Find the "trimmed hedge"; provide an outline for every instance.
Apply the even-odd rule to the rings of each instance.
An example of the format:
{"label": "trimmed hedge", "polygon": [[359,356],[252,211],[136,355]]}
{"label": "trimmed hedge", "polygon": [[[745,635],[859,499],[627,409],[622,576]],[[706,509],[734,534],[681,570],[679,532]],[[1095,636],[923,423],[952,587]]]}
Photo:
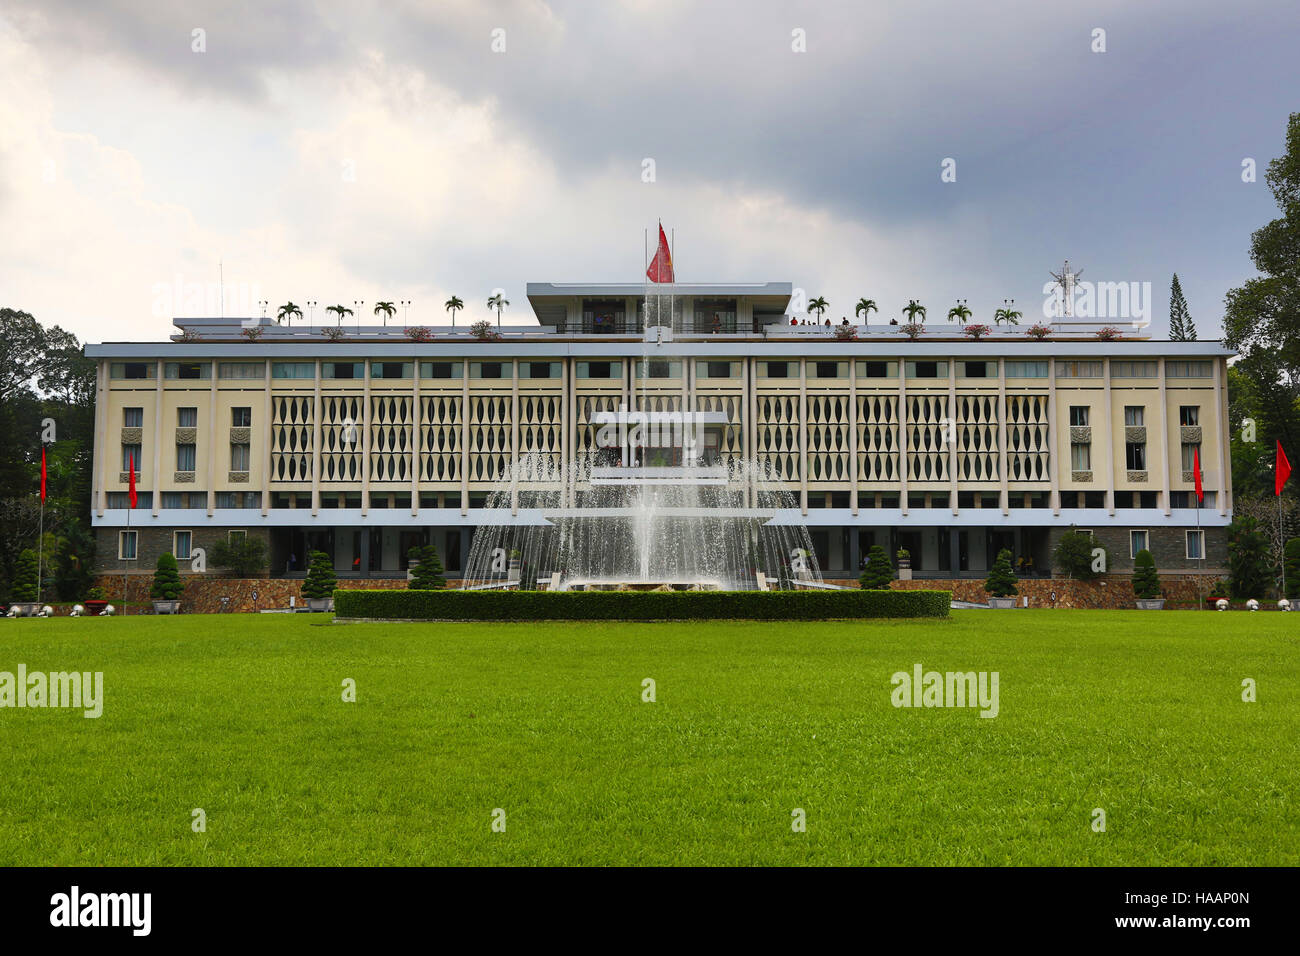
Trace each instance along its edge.
{"label": "trimmed hedge", "polygon": [[951,591],[890,590],[637,592],[633,591],[493,591],[349,590],[333,592],[337,619],[476,621],[598,620],[698,620],[707,619],[802,620],[939,617],[949,617]]}

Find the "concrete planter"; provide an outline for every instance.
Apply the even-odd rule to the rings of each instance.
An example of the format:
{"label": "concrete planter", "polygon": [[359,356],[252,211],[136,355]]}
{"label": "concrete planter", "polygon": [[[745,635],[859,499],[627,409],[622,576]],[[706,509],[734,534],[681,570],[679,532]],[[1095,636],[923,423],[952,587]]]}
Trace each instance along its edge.
{"label": "concrete planter", "polygon": [[1015,605],[1015,598],[1011,597],[989,597],[987,602],[989,607],[993,609],[1012,609]]}
{"label": "concrete planter", "polygon": [[155,600],[151,602],[155,614],[179,614],[181,600],[177,600]]}
{"label": "concrete planter", "polygon": [[1160,610],[1164,609],[1165,599],[1136,599],[1136,606],[1138,610]]}
{"label": "concrete planter", "polygon": [[333,597],[327,598],[307,598],[306,601],[309,609],[314,612],[327,612],[333,610]]}
{"label": "concrete planter", "polygon": [[43,607],[42,602],[14,602],[9,606],[17,611],[17,617],[26,617],[37,616]]}

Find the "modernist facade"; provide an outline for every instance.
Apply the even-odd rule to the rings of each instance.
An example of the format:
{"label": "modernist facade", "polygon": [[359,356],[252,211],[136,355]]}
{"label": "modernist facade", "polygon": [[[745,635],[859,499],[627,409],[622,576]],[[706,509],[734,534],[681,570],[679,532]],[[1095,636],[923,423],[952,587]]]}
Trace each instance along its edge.
{"label": "modernist facade", "polygon": [[[933,325],[915,342],[890,326],[856,326],[856,341],[842,341],[838,326],[791,326],[789,284],[678,286],[650,299],[650,332],[643,285],[527,286],[538,325],[503,328],[492,341],[440,326],[427,342],[391,326],[279,326],[264,319],[178,319],[170,342],[90,344],[85,351],[98,362],[93,515],[102,569],[151,571],[161,550],[183,559],[221,537],[252,534],[267,541],[272,575],[304,573],[308,548],[328,551],[341,575],[402,576],[412,544],[435,543],[452,579],[464,569],[476,527],[491,522],[543,523],[550,508],[582,508],[583,492],[565,464],[597,451],[600,416],[623,409],[705,414],[703,461],[753,459],[775,476],[798,504],[776,518],[807,525],[825,578],[852,578],[872,543],[909,550],[917,577],[984,576],[999,548],[1011,548],[1022,574],[1048,574],[1055,541],[1072,526],[1097,534],[1121,572],[1143,546],[1152,551],[1162,572],[1223,570],[1232,502],[1227,432],[1226,349],[1216,342],[1159,342],[1128,333],[1117,343],[1066,330],[1036,342],[1017,328],[972,342],[955,326]],[[524,454],[544,457],[560,477],[546,485],[510,485],[507,514],[485,508]],[[646,470],[679,465],[678,449],[638,448],[620,464]],[[1197,509],[1191,462],[1199,450],[1206,500]],[[127,514],[129,460],[137,462],[138,505]]]}

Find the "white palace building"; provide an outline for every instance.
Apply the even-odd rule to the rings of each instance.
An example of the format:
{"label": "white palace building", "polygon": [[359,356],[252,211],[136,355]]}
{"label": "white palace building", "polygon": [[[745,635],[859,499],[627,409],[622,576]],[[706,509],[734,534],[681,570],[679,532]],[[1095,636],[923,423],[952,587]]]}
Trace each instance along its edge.
{"label": "white palace building", "polygon": [[[1125,327],[1119,342],[1062,326],[1040,341],[1015,326],[972,341],[957,326],[934,323],[913,340],[896,326],[790,325],[791,284],[674,285],[654,289],[647,332],[647,285],[529,283],[527,293],[537,324],[503,327],[487,338],[441,325],[423,332],[376,324],[279,325],[267,319],[177,319],[170,341],[88,344],[86,354],[98,363],[93,508],[101,571],[151,571],[161,550],[183,559],[219,538],[246,534],[266,540],[271,575],[302,575],[309,548],[330,553],[340,576],[400,577],[413,544],[434,543],[452,580],[463,575],[477,527],[534,527],[584,508],[591,472],[575,463],[596,460],[627,481],[685,481],[736,460],[753,464],[783,495],[744,490],[736,506],[771,509],[764,520],[805,526],[825,579],[854,579],[870,545],[908,549],[916,577],[983,577],[1000,548],[1011,549],[1021,576],[1048,575],[1054,543],[1072,526],[1095,533],[1121,572],[1140,548],[1150,549],[1161,571],[1222,570],[1232,503],[1228,447],[1226,364],[1230,352],[1216,341],[1159,342]],[[701,424],[702,440],[692,451],[673,439],[603,447],[597,432],[619,410],[690,417]],[[520,480],[517,461],[545,462],[547,479]],[[1206,497],[1197,509],[1192,464],[1199,451]],[[136,462],[138,503],[128,514],[128,461]]]}

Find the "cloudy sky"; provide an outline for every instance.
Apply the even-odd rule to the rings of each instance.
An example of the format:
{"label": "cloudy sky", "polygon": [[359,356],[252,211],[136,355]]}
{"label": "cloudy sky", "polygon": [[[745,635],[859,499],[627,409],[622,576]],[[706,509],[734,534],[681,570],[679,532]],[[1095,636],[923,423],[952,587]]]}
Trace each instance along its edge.
{"label": "cloudy sky", "polygon": [[[645,228],[660,218],[675,233],[678,281],[786,281],[828,299],[836,319],[867,295],[890,317],[913,296],[941,315],[961,296],[984,321],[1009,297],[1031,318],[1042,314],[1042,284],[1067,256],[1090,280],[1152,283],[1155,332],[1165,332],[1170,275],[1177,270],[1203,338],[1217,335],[1224,292],[1250,275],[1249,233],[1276,214],[1261,173],[1281,149],[1286,116],[1300,107],[1300,7],[1292,2],[965,2],[541,2],[319,2],[7,0],[0,14],[0,301],[93,341],[165,337],[173,314],[214,314],[204,297],[223,263],[227,314],[256,314],[258,299],[326,304],[410,300],[410,324],[445,324],[444,299],[456,293],[469,305],[460,322],[488,316],[483,300],[498,286],[512,303],[505,320],[533,321],[523,292],[526,281],[639,281]],[[1243,160],[1258,162],[1258,182],[1242,182]],[[941,181],[945,159],[955,160],[956,181]]]}

